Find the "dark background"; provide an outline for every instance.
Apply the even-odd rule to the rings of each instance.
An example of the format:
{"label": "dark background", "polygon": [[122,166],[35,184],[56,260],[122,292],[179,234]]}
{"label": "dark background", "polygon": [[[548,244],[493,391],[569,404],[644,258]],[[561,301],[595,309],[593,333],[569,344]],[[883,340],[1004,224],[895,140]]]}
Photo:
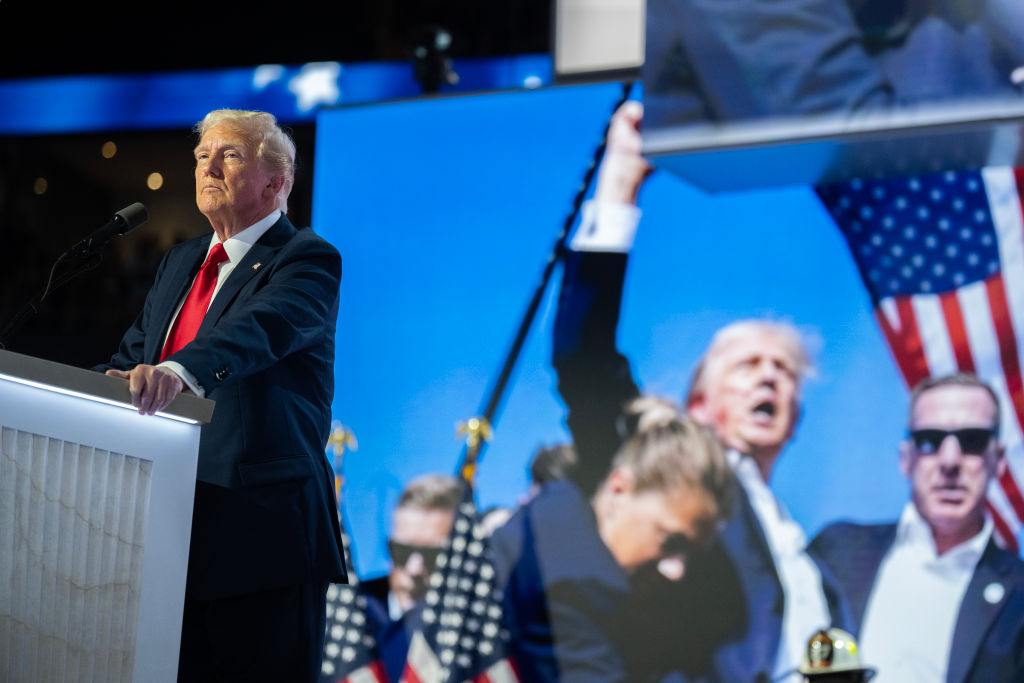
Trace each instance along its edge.
{"label": "dark background", "polygon": [[[0,0],[0,80],[94,73],[129,73],[247,67],[268,63],[412,61],[415,48],[443,28],[452,36],[448,55],[453,59],[549,52],[551,0],[376,0],[364,2],[315,3],[111,2],[70,4],[27,0]],[[44,287],[52,263],[70,246],[108,220],[113,212],[136,201],[144,201],[155,218],[141,229],[110,244],[99,267],[50,294],[35,315],[4,340],[8,349],[78,366],[89,366],[107,359],[139,310],[163,252],[175,243],[210,230],[194,203],[191,151],[196,139],[188,129],[106,132],[96,134],[0,137],[0,331]],[[288,213],[295,225],[309,225],[311,211],[314,125],[291,126],[298,147],[299,167]],[[159,192],[150,192],[140,183],[152,169],[161,169],[165,183]],[[98,152],[107,140],[117,141],[118,154],[106,160]],[[46,192],[38,194],[37,178],[47,178]]]}

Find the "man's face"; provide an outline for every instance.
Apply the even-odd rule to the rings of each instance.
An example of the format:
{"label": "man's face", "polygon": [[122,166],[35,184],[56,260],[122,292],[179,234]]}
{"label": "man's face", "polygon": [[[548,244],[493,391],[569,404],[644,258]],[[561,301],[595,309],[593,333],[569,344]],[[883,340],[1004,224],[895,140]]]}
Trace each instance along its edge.
{"label": "man's face", "polygon": [[685,488],[669,492],[650,490],[636,492],[632,474],[627,470],[615,469],[603,486],[606,504],[595,506],[599,532],[603,541],[622,568],[629,574],[646,563],[659,562],[659,569],[667,565],[676,567],[674,572],[661,571],[666,577],[674,580],[682,577],[688,555],[706,546],[715,532],[718,519],[716,506],[705,492]]}
{"label": "man's face", "polygon": [[900,462],[903,473],[910,479],[913,501],[919,513],[935,532],[968,538],[978,531],[984,520],[984,506],[988,484],[992,477],[999,475],[1004,465],[996,434],[987,439],[981,432],[962,434],[967,443],[962,445],[957,435],[941,432],[968,429],[994,430],[997,420],[997,409],[987,391],[981,387],[946,385],[929,389],[920,395],[913,409],[911,429],[912,438],[902,444]]}
{"label": "man's face", "polygon": [[196,201],[199,209],[213,224],[224,223],[243,229],[268,214],[276,205],[276,193],[280,186],[278,180],[271,176],[243,136],[234,126],[225,121],[211,127],[205,132],[195,150],[196,166],[195,172],[196,186]]}
{"label": "man's face", "polygon": [[392,555],[392,568],[389,578],[390,590],[404,610],[408,610],[426,594],[430,574],[433,568],[433,561],[446,544],[454,519],[454,511],[441,509],[426,509],[406,506],[397,508],[393,514],[391,534],[389,539]]}
{"label": "man's face", "polygon": [[701,396],[689,406],[689,410],[695,417],[713,428],[726,445],[741,452],[754,455],[763,450],[777,452],[792,435],[799,415],[799,383],[797,362],[785,338],[770,330],[755,330],[748,334],[725,343],[707,360]]}

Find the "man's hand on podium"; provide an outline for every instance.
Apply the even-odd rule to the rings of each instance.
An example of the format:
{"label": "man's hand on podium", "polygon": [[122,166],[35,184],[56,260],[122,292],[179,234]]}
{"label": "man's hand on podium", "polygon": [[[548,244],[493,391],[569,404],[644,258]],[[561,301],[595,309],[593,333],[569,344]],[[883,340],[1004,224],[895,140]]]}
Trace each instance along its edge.
{"label": "man's hand on podium", "polygon": [[105,374],[129,380],[129,389],[133,406],[137,407],[140,414],[151,415],[166,408],[172,401],[184,388],[184,384],[181,378],[171,370],[151,365],[140,364],[130,371],[125,371],[113,369],[107,370]]}

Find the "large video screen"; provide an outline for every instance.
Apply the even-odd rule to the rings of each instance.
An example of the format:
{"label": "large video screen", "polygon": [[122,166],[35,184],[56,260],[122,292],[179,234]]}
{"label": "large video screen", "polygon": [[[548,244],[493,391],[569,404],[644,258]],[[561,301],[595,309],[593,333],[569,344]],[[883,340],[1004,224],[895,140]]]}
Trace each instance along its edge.
{"label": "large video screen", "polygon": [[[386,572],[385,540],[390,511],[404,482],[423,472],[454,473],[461,449],[455,425],[477,414],[500,366],[621,90],[614,83],[412,101],[324,111],[318,119],[313,226],[341,249],[344,269],[337,344],[335,417],[355,433],[359,449],[345,454],[343,502],[361,574]],[[844,238],[811,188],[801,187],[709,196],[670,174],[656,173],[641,192],[643,216],[629,263],[618,342],[645,390],[682,401],[694,365],[716,329],[734,320],[765,316],[793,322],[816,344],[817,376],[806,384],[803,414],[794,440],[781,458],[771,484],[809,533],[835,518],[884,519],[898,514],[907,490],[897,467],[897,446],[903,435],[908,397]],[[479,471],[479,506],[512,505],[528,490],[528,462],[539,447],[569,440],[550,356],[553,307],[561,276],[557,272],[526,346]]]}
{"label": "large video screen", "polygon": [[[1014,0],[971,0],[879,2],[871,0],[788,2],[689,0],[653,0],[648,4],[644,80],[648,110],[645,147],[665,165],[712,189],[902,175],[953,168],[1019,164],[1021,123],[1024,113],[1024,7]],[[723,166],[760,166],[731,177]],[[772,155],[764,146],[774,146],[780,153]]]}
{"label": "large video screen", "polygon": [[[492,537],[519,680],[541,680],[551,654],[561,671],[640,680],[662,664],[678,672],[717,672],[728,680],[791,680],[810,636],[788,619],[781,637],[783,585],[787,607],[807,615],[817,608],[790,607],[813,581],[801,559],[805,543],[838,521],[907,524],[911,488],[900,467],[908,442],[909,382],[963,368],[987,376],[996,385],[1008,448],[1009,472],[992,485],[991,516],[1001,521],[981,538],[1015,547],[1019,516],[1015,481],[1020,481],[1020,370],[997,365],[1018,356],[1000,341],[1000,326],[1016,328],[1022,287],[1016,273],[1024,229],[1018,195],[1022,177],[1009,169],[712,194],[658,170],[644,184],[638,202],[642,214],[628,259],[618,254],[593,254],[626,265],[622,290],[609,301],[603,277],[615,277],[616,269],[574,265],[555,269],[479,465],[474,495],[480,512],[502,509],[513,515]],[[404,488],[421,490],[424,475],[454,475],[462,452],[458,426],[481,412],[622,91],[616,83],[436,98],[325,110],[318,116],[313,227],[341,250],[344,266],[336,356],[334,415],[351,435],[334,462],[343,480],[340,500],[357,572],[367,594],[384,586],[386,608],[411,634],[421,617],[440,643],[442,663],[460,614],[437,617],[439,598],[429,592],[460,581],[437,579],[418,606],[403,614],[392,596],[417,567],[425,591],[431,553],[426,512],[412,522]],[[754,318],[790,325],[810,352],[813,368],[801,384],[794,429],[770,471],[757,474],[734,463],[745,505],[720,529],[722,546],[736,554],[736,519],[756,514],[762,528],[724,574],[707,551],[689,546],[680,591],[657,592],[670,566],[652,568],[619,552],[643,536],[651,517],[636,507],[616,538],[601,496],[630,489],[609,473],[592,498],[582,485],[546,484],[532,489],[530,467],[541,454],[571,443],[580,426],[566,412],[588,409],[629,373],[643,393],[684,403],[696,364],[716,332],[728,324]],[[569,399],[564,365],[554,369],[555,316],[573,321],[574,310],[560,310],[563,287],[575,286],[574,306],[600,299],[605,307],[580,322],[568,346],[611,335],[630,373],[617,366],[575,365],[577,388]],[[581,651],[616,638],[628,653],[625,674],[617,658]],[[921,454],[938,443],[946,454],[954,432],[916,434]],[[851,624],[835,611],[814,624],[832,622],[860,634],[866,591]],[[859,563],[840,562],[846,580],[870,587],[870,577]],[[962,448],[995,455],[994,441],[969,440],[978,434],[955,435]],[[616,419],[611,438],[645,431],[641,422]],[[766,424],[778,414],[780,404],[750,408]],[[748,576],[763,570],[766,593],[754,592]],[[832,551],[853,552],[831,535],[819,541]],[[820,569],[830,606],[848,604],[828,590],[828,572]],[[667,540],[700,534],[657,527]],[[872,639],[863,651],[895,661]],[[757,662],[734,654],[752,646],[762,656]],[[648,609],[636,622],[615,610]],[[775,392],[785,364],[769,370]],[[345,647],[324,666],[336,673]],[[577,477],[589,454],[581,441]],[[828,636],[829,647],[844,647],[841,634]],[[434,564],[435,572],[458,571],[453,564]]]}

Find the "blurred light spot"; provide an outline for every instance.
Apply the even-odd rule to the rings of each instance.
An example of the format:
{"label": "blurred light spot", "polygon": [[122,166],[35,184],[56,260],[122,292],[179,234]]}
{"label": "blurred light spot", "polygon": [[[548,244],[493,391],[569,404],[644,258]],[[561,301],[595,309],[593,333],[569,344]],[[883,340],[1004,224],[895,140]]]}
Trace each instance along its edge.
{"label": "blurred light spot", "polygon": [[35,180],[33,187],[33,192],[37,195],[42,195],[46,193],[48,189],[48,182],[44,177],[40,177]]}
{"label": "blurred light spot", "polygon": [[252,85],[255,90],[262,90],[272,83],[280,79],[284,76],[285,70],[282,65],[274,64],[259,65],[254,69]]}
{"label": "blurred light spot", "polygon": [[162,174],[158,172],[152,172],[147,178],[146,184],[149,189],[153,190],[157,190],[161,188],[163,184],[164,180]]}
{"label": "blurred light spot", "polygon": [[525,79],[523,83],[524,87],[529,88],[536,88],[542,86],[542,81],[540,77],[535,75],[530,75]]}
{"label": "blurred light spot", "polygon": [[103,144],[101,149],[101,153],[103,157],[109,159],[114,157],[117,152],[117,148],[116,144],[112,141],[108,141]]}
{"label": "blurred light spot", "polygon": [[321,104],[330,105],[338,103],[341,97],[339,81],[343,66],[337,62],[315,62],[303,65],[298,74],[288,83],[288,88],[296,97],[299,110],[303,112],[308,111]]}

